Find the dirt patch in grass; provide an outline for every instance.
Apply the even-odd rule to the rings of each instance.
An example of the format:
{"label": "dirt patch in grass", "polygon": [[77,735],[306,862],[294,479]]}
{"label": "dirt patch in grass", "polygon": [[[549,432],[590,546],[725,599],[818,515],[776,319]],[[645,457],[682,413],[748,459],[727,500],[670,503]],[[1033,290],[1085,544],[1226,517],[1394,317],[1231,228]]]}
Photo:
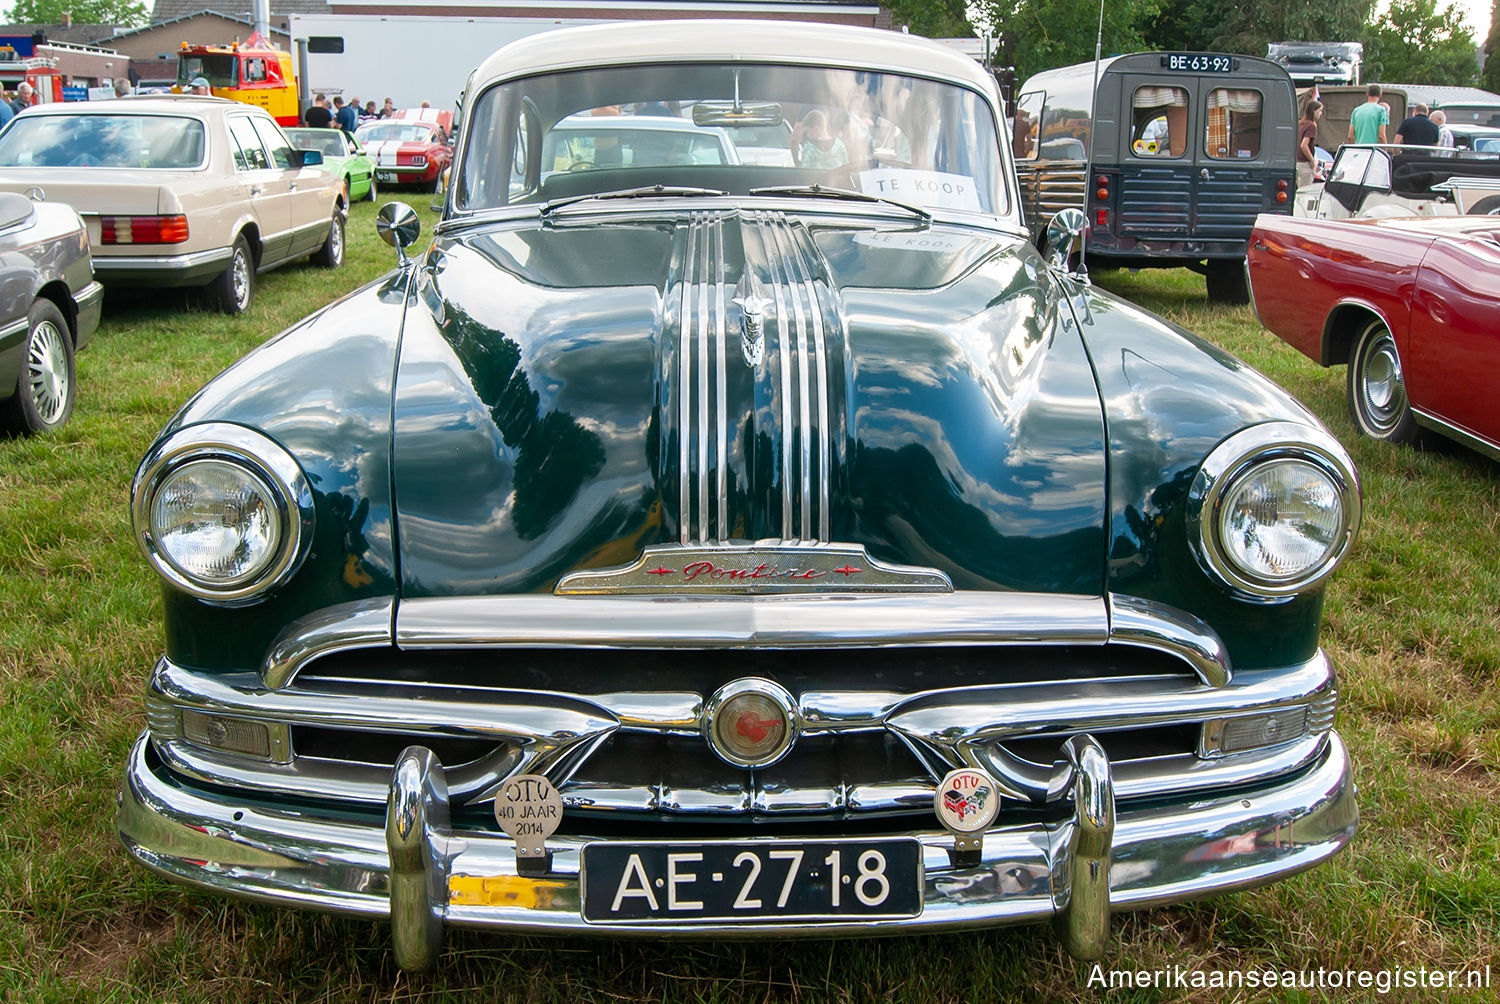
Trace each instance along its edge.
{"label": "dirt patch in grass", "polygon": [[120,911],[107,924],[91,923],[68,948],[61,961],[62,971],[83,985],[93,985],[103,980],[121,979],[125,976],[132,960],[150,951],[152,947],[169,942],[176,937],[178,918],[164,912],[147,911],[133,915],[128,911]]}

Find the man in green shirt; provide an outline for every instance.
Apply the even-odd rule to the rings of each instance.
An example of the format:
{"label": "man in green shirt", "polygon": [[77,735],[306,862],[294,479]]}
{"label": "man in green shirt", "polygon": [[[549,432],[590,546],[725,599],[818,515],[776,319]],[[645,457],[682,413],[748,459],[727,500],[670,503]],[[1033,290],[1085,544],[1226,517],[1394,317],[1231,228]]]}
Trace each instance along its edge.
{"label": "man in green shirt", "polygon": [[1389,115],[1380,102],[1383,88],[1377,83],[1371,83],[1367,89],[1367,102],[1352,111],[1347,141],[1353,143],[1386,143]]}

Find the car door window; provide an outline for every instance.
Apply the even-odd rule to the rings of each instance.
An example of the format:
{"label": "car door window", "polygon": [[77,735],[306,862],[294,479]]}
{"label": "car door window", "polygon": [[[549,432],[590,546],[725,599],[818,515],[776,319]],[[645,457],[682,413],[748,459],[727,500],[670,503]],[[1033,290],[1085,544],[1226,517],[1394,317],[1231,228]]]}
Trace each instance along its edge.
{"label": "car door window", "polygon": [[269,168],[270,162],[267,154],[248,116],[235,116],[228,119],[230,133],[235,145],[235,162],[237,170],[260,170]]}
{"label": "car door window", "polygon": [[1130,147],[1133,156],[1150,158],[1181,157],[1186,152],[1187,124],[1189,105],[1188,93],[1184,88],[1172,86],[1146,85],[1137,88],[1132,97]]}
{"label": "car door window", "polygon": [[1216,159],[1253,159],[1259,157],[1261,146],[1262,112],[1263,97],[1258,90],[1217,88],[1210,92],[1207,101],[1205,151],[1208,157]]}
{"label": "car door window", "polygon": [[282,133],[270,120],[256,117],[249,120],[266,147],[270,152],[272,161],[277,168],[285,170],[300,166],[294,163],[292,148]]}

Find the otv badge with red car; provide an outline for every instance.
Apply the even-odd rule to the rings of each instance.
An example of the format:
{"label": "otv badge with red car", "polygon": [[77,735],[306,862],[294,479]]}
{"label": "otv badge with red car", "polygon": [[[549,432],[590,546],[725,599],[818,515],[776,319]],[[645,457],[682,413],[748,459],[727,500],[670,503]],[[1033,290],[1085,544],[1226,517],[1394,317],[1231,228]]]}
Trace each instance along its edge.
{"label": "otv badge with red car", "polygon": [[960,768],[947,774],[938,787],[935,797],[935,811],[942,825],[951,832],[961,835],[978,833],[987,828],[997,816],[1000,799],[994,780],[984,772],[970,768]]}

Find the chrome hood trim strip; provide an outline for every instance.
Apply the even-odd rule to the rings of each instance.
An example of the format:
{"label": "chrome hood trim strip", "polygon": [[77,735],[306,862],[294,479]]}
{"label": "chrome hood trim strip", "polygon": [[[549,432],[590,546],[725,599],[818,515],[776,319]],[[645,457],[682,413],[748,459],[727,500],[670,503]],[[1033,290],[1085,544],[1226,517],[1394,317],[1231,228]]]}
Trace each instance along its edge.
{"label": "chrome hood trim strip", "polygon": [[402,600],[396,615],[396,644],[403,648],[574,647],[668,648],[761,646],[795,648],[940,644],[1104,644],[1108,639],[1108,613],[1103,597],[959,591],[937,603],[924,594],[806,594],[762,596],[635,595],[589,596],[520,595]]}
{"label": "chrome hood trim strip", "polygon": [[[565,580],[578,595],[423,598],[395,602],[389,598],[338,605],[293,622],[270,648],[258,672],[271,691],[288,685],[302,668],[324,654],[393,644],[412,649],[514,647],[743,647],[826,648],[856,645],[1063,644],[1124,644],[1151,648],[1183,658],[1207,686],[1222,687],[1233,678],[1225,645],[1206,624],[1184,612],[1135,597],[959,591],[937,605],[924,593],[832,593],[777,595],[591,595],[598,578],[646,569],[640,562],[628,569],[583,573]],[[932,570],[880,566],[905,576]],[[937,589],[935,579],[922,589]]]}

